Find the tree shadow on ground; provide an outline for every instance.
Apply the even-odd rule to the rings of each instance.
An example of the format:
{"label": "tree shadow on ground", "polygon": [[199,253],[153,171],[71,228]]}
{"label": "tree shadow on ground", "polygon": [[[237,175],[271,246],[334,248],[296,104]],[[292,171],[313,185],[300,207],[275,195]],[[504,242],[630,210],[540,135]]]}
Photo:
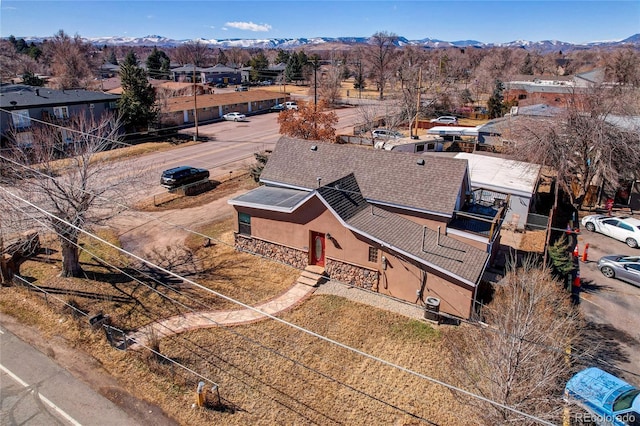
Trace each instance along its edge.
{"label": "tree shadow on ground", "polygon": [[624,376],[624,372],[614,371],[619,369],[621,364],[628,364],[630,361],[627,351],[634,347],[640,346],[640,342],[632,336],[626,332],[618,329],[610,324],[596,323],[590,321],[586,321],[582,329],[582,340],[575,346],[577,358],[573,360],[582,367],[596,366],[619,376]]}
{"label": "tree shadow on ground", "polygon": [[591,280],[581,279],[581,292],[589,294],[593,294],[601,292],[605,292],[612,291],[612,287],[607,285],[598,284]]}

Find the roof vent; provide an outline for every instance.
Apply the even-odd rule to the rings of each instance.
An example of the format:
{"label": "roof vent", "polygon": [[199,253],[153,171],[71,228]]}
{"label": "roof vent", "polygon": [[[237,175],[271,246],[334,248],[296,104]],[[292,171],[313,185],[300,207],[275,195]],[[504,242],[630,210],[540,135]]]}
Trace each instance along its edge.
{"label": "roof vent", "polygon": [[317,145],[312,145],[310,149],[312,150],[310,151],[317,151]]}
{"label": "roof vent", "polygon": [[425,164],[425,160],[421,158],[417,160],[417,165],[423,165]]}

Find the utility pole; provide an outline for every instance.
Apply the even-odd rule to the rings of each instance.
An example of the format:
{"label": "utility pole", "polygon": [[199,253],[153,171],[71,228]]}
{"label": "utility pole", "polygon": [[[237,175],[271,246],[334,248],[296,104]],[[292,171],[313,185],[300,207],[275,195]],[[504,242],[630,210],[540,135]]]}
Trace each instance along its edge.
{"label": "utility pole", "polygon": [[314,112],[317,112],[317,78],[318,58],[314,57],[313,61],[314,73]]}
{"label": "utility pole", "polygon": [[415,120],[415,139],[418,139],[418,120],[421,103],[421,77],[422,71],[420,67],[419,69],[418,84],[417,92],[418,90],[417,97],[417,102]]}
{"label": "utility pole", "polygon": [[197,141],[199,137],[198,130],[197,108],[197,91],[196,78],[195,63],[194,61],[193,70],[193,81],[194,103],[194,114],[195,132],[194,141]]}

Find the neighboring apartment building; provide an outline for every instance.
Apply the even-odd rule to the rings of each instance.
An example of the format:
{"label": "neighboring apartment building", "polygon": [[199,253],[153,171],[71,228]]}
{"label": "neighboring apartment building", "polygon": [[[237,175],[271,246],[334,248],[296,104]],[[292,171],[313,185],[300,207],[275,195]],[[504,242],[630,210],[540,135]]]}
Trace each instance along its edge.
{"label": "neighboring apartment building", "polygon": [[183,66],[172,68],[170,71],[172,75],[172,80],[176,82],[194,82],[194,77],[196,82],[209,84],[224,83],[232,85],[240,84],[243,82],[240,70],[219,64],[212,67],[203,68],[188,64]]}
{"label": "neighboring apartment building", "polygon": [[263,186],[228,201],[236,210],[235,244],[238,249],[269,257],[302,269],[310,265],[320,267],[332,279],[414,303],[425,303],[427,296],[441,299],[440,310],[465,319],[471,315],[484,271],[498,245],[498,235],[504,216],[508,195],[471,189],[466,160],[368,149],[350,145],[332,144],[283,137],[278,142],[261,175]]}
{"label": "neighboring apartment building", "polygon": [[570,77],[548,76],[521,76],[516,79],[505,83],[504,101],[509,102],[516,102],[518,106],[528,106],[538,104],[544,104],[555,107],[560,107],[565,108],[572,103],[580,103],[583,97],[589,93],[589,86],[592,84],[601,83],[604,78],[604,73],[601,69],[597,69]]}
{"label": "neighboring apartment building", "polygon": [[[106,112],[113,112],[117,110],[117,102],[121,97],[116,95],[79,89],[67,90],[56,90],[48,88],[23,85],[0,85],[0,126],[3,140],[9,131],[14,129],[21,143],[31,143],[31,134],[30,130],[35,120],[39,120],[63,125],[67,123],[70,117],[82,114],[99,118]],[[62,140],[66,140],[65,130],[61,130]]]}
{"label": "neighboring apartment building", "polygon": [[220,119],[229,112],[238,112],[249,115],[254,113],[267,111],[273,106],[279,103],[283,103],[289,99],[288,94],[271,91],[255,89],[244,92],[233,92],[192,96],[185,96],[173,97],[160,100],[160,122],[163,127],[177,126],[194,123],[197,119],[199,123]]}

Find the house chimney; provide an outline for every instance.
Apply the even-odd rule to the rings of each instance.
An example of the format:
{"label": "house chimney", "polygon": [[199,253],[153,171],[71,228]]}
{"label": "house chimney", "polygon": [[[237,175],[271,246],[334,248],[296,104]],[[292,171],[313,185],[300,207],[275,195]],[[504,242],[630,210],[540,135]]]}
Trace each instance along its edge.
{"label": "house chimney", "polygon": [[36,96],[40,96],[40,94],[39,89],[37,89],[35,90]]}
{"label": "house chimney", "polygon": [[437,235],[437,245],[440,246],[440,226],[438,226]]}

